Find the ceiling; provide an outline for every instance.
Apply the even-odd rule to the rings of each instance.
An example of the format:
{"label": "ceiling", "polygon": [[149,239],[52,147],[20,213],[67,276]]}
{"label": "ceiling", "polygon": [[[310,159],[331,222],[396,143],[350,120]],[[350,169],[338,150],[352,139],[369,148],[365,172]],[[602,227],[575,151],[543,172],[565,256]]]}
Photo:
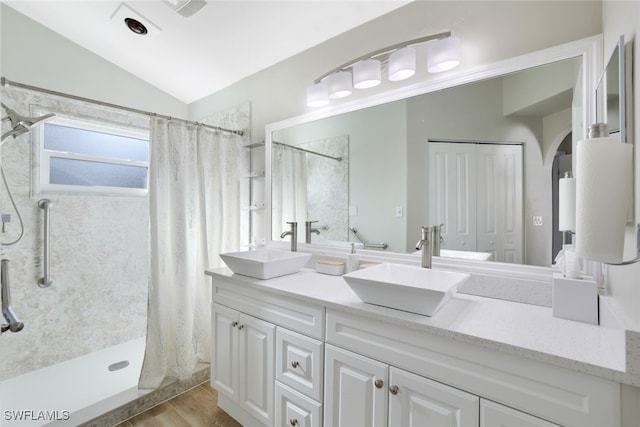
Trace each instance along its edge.
{"label": "ceiling", "polygon": [[[206,6],[186,19],[160,0],[132,1],[61,1],[3,0],[6,4],[39,23],[167,93],[188,104],[220,90],[246,77],[401,6],[410,2],[405,0],[374,1],[370,0],[341,1],[335,0],[295,0],[281,1],[209,0]],[[133,17],[146,25],[150,32],[143,36],[132,33],[123,22],[125,17]]]}

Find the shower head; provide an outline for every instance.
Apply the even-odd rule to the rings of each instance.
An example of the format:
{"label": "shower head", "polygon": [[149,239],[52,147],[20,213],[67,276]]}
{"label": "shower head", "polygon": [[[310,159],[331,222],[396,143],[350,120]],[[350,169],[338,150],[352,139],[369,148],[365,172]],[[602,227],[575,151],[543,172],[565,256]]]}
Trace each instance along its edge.
{"label": "shower head", "polygon": [[32,117],[22,116],[2,103],[2,107],[6,110],[7,116],[2,119],[2,121],[9,121],[12,129],[2,135],[2,141],[3,141],[10,136],[16,137],[24,133],[29,132],[32,128],[53,118],[56,114],[51,113],[38,117]]}

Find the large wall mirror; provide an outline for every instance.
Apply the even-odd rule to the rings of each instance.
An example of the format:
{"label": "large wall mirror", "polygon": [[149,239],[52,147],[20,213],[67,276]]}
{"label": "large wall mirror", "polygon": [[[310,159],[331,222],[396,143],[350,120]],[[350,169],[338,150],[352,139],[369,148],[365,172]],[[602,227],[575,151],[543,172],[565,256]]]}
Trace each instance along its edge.
{"label": "large wall mirror", "polygon": [[589,87],[594,87],[593,71],[590,66],[599,38],[592,38],[521,57],[453,78],[447,83],[419,85],[410,96],[385,94],[377,99],[361,101],[267,126],[268,186],[267,204],[273,207],[267,220],[270,240],[279,241],[287,222],[296,221],[299,225],[298,242],[305,242],[305,222],[312,221],[311,243],[334,244],[341,242],[363,243],[365,248],[382,252],[413,253],[423,225],[443,225],[443,256],[543,266],[550,266],[562,243],[562,236],[557,230],[557,180],[565,170],[570,170],[574,143],[585,136],[586,123],[594,117]]}

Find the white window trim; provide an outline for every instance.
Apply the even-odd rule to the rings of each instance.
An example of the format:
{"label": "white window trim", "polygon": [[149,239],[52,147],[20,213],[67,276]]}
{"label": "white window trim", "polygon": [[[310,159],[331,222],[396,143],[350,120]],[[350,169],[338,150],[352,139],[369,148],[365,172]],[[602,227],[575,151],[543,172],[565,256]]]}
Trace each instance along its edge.
{"label": "white window trim", "polygon": [[[90,161],[111,164],[118,164],[130,166],[144,167],[149,171],[149,162],[110,158],[67,152],[48,150],[44,148],[44,126],[39,126],[34,134],[39,160],[38,176],[33,180],[39,187],[33,189],[35,194],[61,193],[110,195],[125,196],[148,196],[148,189],[104,186],[93,186],[54,184],[49,183],[50,165],[50,158],[59,158]],[[126,137],[146,140],[150,140],[149,131],[125,128],[66,117],[57,116],[48,123],[56,125],[69,127]]]}

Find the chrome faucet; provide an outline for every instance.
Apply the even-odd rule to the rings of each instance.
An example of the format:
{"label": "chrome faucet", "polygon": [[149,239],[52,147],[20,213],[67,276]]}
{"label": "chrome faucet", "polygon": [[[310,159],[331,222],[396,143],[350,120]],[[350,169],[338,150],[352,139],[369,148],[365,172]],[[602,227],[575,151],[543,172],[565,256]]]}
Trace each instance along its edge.
{"label": "chrome faucet", "polygon": [[289,249],[293,252],[297,252],[297,222],[287,222],[291,227],[289,231],[287,231],[283,232],[280,236],[281,238],[285,238],[287,236],[291,236],[291,249]]}
{"label": "chrome faucet", "polygon": [[306,221],[305,224],[305,243],[310,244],[311,242],[311,234],[314,233],[318,235],[320,235],[320,229],[312,227],[312,224],[318,222],[317,220],[315,221]]}
{"label": "chrome faucet", "polygon": [[416,245],[416,250],[421,250],[421,268],[431,268],[432,262],[431,245],[430,241],[431,237],[431,227],[421,226],[421,240],[418,241]]}

